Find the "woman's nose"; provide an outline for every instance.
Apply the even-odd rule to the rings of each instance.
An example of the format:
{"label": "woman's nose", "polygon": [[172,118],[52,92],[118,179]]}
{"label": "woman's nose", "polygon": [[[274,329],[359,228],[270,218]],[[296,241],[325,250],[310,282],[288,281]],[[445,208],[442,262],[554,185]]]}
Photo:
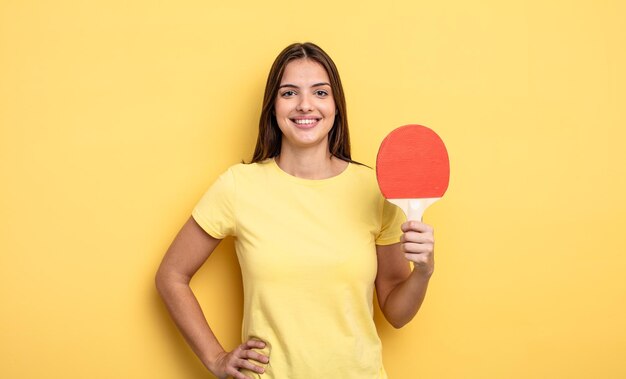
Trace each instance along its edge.
{"label": "woman's nose", "polygon": [[308,96],[304,95],[300,97],[300,98],[296,108],[297,111],[306,112],[310,111],[314,108],[313,107]]}

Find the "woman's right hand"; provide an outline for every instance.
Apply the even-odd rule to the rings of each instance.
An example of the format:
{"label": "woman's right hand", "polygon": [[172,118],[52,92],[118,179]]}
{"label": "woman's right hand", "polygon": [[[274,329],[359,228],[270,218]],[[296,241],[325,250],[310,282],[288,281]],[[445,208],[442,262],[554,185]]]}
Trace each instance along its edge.
{"label": "woman's right hand", "polygon": [[264,372],[264,368],[253,363],[255,361],[266,365],[269,361],[269,357],[261,354],[252,349],[261,349],[265,347],[265,343],[257,339],[250,339],[230,352],[224,352],[219,354],[214,364],[214,368],[213,372],[219,379],[225,379],[231,376],[236,379],[253,379],[246,376],[238,370],[245,369],[261,374]]}

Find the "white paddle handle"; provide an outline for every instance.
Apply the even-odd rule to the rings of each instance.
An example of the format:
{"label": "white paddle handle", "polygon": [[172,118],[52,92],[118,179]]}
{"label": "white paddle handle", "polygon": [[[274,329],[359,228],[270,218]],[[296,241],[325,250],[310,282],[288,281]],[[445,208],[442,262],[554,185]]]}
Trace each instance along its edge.
{"label": "white paddle handle", "polygon": [[412,220],[422,221],[424,211],[431,205],[435,202],[441,198],[423,198],[421,199],[388,199],[388,201],[394,204],[402,209],[407,217],[407,221]]}

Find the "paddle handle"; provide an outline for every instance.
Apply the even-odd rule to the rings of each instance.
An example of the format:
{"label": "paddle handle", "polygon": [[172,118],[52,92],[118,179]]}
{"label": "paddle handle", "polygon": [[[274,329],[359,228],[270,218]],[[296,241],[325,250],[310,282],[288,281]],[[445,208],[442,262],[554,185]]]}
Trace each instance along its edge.
{"label": "paddle handle", "polygon": [[389,201],[402,209],[407,217],[407,221],[412,220],[416,220],[421,222],[423,218],[423,214],[426,209],[440,198],[422,198],[420,199],[387,199]]}

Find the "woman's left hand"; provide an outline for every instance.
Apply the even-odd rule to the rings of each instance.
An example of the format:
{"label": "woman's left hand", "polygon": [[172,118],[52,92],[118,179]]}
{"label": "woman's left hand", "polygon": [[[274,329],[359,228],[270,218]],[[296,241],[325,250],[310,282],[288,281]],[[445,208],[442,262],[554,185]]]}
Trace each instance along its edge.
{"label": "woman's left hand", "polygon": [[401,247],[406,259],[414,263],[413,274],[419,274],[428,278],[433,274],[434,268],[434,238],[433,227],[424,223],[413,220],[403,223],[401,228],[404,233],[401,238]]}

